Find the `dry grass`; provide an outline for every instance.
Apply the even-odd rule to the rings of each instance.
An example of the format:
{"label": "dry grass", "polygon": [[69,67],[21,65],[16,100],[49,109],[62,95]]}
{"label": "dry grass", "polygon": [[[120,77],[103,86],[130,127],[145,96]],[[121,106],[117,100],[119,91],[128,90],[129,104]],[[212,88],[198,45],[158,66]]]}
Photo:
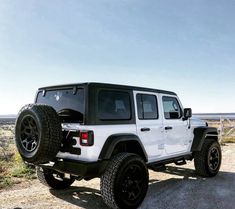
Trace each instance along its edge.
{"label": "dry grass", "polygon": [[34,170],[25,165],[20,156],[16,150],[13,138],[13,131],[12,126],[9,126],[9,128],[5,127],[4,129],[0,128],[0,141],[2,146],[0,148],[0,190],[4,188],[9,187],[26,179],[30,179],[35,178],[35,175]]}
{"label": "dry grass", "polygon": [[[230,132],[231,128],[230,126],[231,126],[235,127],[235,120],[230,120],[230,122],[226,120],[223,121],[223,125],[224,129],[223,130],[222,143],[235,143],[235,128],[234,130]],[[211,121],[207,121],[209,125],[209,126],[217,128],[219,131],[220,127],[220,121],[216,121],[210,120]]]}
{"label": "dry grass", "polygon": [[223,137],[222,142],[223,143],[235,143],[235,137]]}

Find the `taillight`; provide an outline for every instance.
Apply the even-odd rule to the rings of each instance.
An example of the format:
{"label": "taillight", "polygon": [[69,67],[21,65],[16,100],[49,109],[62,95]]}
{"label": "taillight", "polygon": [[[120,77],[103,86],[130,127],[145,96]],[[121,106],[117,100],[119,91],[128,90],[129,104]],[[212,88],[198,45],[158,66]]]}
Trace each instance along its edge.
{"label": "taillight", "polygon": [[93,131],[80,131],[80,145],[83,146],[92,146],[94,143],[94,135]]}

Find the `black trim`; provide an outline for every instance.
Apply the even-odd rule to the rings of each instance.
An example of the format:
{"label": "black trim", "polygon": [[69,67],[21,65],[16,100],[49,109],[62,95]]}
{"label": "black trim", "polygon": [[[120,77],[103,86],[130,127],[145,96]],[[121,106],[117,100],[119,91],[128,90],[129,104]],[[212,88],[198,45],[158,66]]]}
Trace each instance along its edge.
{"label": "black trim", "polygon": [[108,163],[108,161],[89,162],[70,160],[65,160],[65,159],[62,161],[56,161],[54,165],[47,164],[43,164],[39,166],[45,168],[46,168],[58,171],[58,172],[67,173],[78,176],[85,179],[91,179],[96,177],[100,177],[100,176],[105,170]]}
{"label": "black trim", "polygon": [[145,150],[143,145],[140,140],[139,137],[133,134],[116,134],[109,136],[106,141],[103,147],[99,156],[99,160],[105,160],[110,159],[117,144],[121,142],[128,143],[138,143],[139,147],[140,145],[141,151],[142,153],[145,161],[147,161],[147,154]]}
{"label": "black trim", "polygon": [[166,130],[172,130],[174,128],[170,126],[166,126],[165,129]]}
{"label": "black trim", "polygon": [[163,166],[167,164],[174,163],[179,165],[186,160],[190,160],[194,159],[192,157],[192,155],[182,155],[184,156],[173,157],[175,158],[166,159],[154,162],[147,164],[148,168],[149,168],[155,171],[162,167]]}
{"label": "black trim", "polygon": [[141,130],[140,128],[141,132],[144,132],[152,130],[149,128],[141,128]]}
{"label": "black trim", "polygon": [[61,152],[68,152],[72,154],[81,155],[81,150],[82,149],[73,147],[77,142],[74,138],[74,137],[78,137],[80,133],[78,132],[80,131],[64,131],[63,129],[62,134],[63,134],[62,145],[60,149]]}
{"label": "black trim", "polygon": [[70,141],[72,142],[64,143],[64,145],[65,146],[61,147],[60,151],[63,152],[69,152],[71,154],[81,155],[81,149],[80,148],[76,148],[72,147],[72,145],[73,141]]}
{"label": "black trim", "polygon": [[81,86],[88,86],[99,87],[116,88],[130,90],[142,91],[153,92],[165,94],[176,95],[176,93],[169,91],[157,89],[148,88],[142,87],[132,86],[116,84],[102,83],[91,82],[87,82],[85,83],[81,83],[69,84],[59,85],[43,87],[39,88],[39,90],[50,89],[56,89],[68,87]]}
{"label": "black trim", "polygon": [[[174,92],[156,89],[132,86],[103,83],[98,83],[93,82],[89,83],[83,83],[71,84],[63,85],[51,86],[39,88],[35,98],[35,104],[36,102],[37,96],[40,91],[55,90],[71,88],[73,89],[80,88],[84,88],[85,92],[84,91],[85,97],[84,101],[85,103],[85,110],[84,125],[102,125],[123,124],[135,124],[136,120],[134,104],[134,100],[133,91],[142,91],[172,95],[176,95]],[[97,100],[98,92],[102,89],[106,89],[111,90],[128,92],[130,96],[131,102],[131,112],[132,116],[131,120],[106,121],[102,121],[97,118]]]}
{"label": "black trim", "polygon": [[202,146],[207,134],[211,134],[215,136],[214,137],[212,136],[208,138],[211,139],[209,138],[214,139],[218,139],[218,134],[217,129],[213,127],[208,127],[204,126],[202,127],[198,127],[194,129],[194,136],[193,143],[191,148],[191,152],[196,151],[200,151],[202,147]]}

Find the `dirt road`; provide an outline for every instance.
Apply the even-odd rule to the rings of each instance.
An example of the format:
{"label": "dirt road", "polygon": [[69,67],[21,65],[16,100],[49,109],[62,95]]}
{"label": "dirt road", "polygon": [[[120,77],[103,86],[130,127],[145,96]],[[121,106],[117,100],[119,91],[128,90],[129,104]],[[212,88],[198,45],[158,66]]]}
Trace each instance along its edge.
{"label": "dirt road", "polygon": [[[223,153],[223,159],[221,171],[216,177],[207,179],[198,177],[194,173],[193,161],[185,166],[178,167],[172,164],[168,166],[166,172],[154,172],[150,171],[150,180],[148,193],[143,203],[140,208],[143,209],[216,209],[224,208],[229,209],[235,209],[235,144],[230,144],[222,147]],[[80,209],[99,209],[97,208],[108,209],[103,202],[99,190],[99,179],[95,179],[87,182],[83,181],[74,183],[70,189],[62,191],[57,191],[49,190],[45,187],[35,180],[23,186],[17,186],[8,191],[4,191],[0,192],[0,208],[3,209]]]}

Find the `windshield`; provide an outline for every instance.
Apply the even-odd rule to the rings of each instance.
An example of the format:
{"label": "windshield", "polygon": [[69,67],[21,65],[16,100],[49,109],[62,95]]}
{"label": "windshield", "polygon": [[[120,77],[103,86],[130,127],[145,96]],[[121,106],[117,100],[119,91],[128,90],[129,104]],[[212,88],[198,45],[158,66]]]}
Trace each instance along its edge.
{"label": "windshield", "polygon": [[76,122],[83,123],[84,119],[85,108],[84,99],[84,89],[82,88],[77,89],[71,88],[67,88],[69,89],[49,90],[43,91],[39,91],[39,92],[36,99],[36,103],[45,104],[51,106],[56,110],[60,117],[63,123],[64,122]]}

